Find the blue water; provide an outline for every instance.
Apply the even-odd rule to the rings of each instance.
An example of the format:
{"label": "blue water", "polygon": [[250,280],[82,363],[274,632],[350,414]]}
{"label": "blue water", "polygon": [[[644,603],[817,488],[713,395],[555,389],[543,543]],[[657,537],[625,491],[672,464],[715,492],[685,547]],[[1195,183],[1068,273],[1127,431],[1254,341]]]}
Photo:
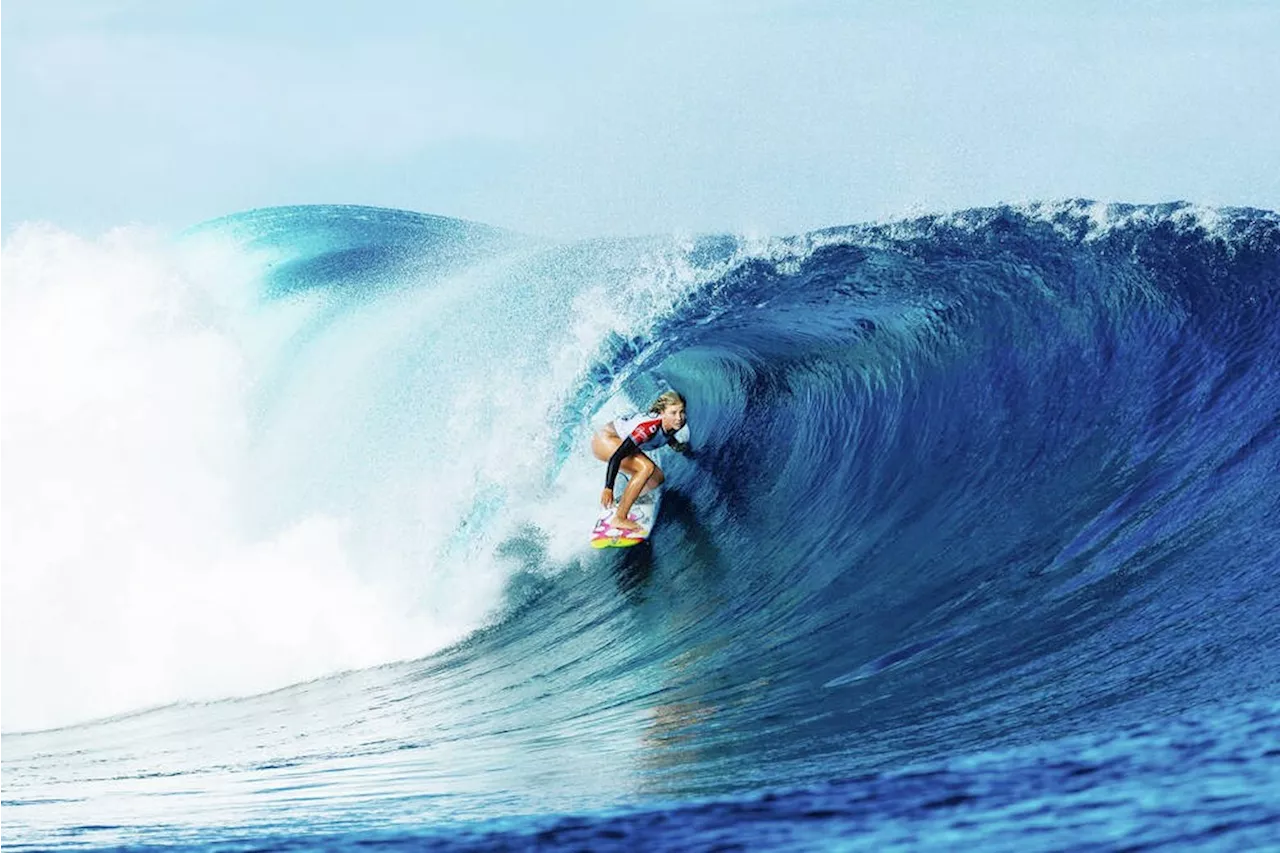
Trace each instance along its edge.
{"label": "blue water", "polygon": [[[265,255],[257,311],[305,298],[320,304],[255,386],[259,427],[283,443],[285,392],[343,358],[330,332],[381,342],[358,379],[364,453],[326,472],[351,490],[298,489],[331,511],[369,501],[380,479],[358,475],[369,466],[429,477],[448,458],[472,474],[437,491],[458,526],[424,561],[421,572],[464,574],[479,556],[502,569],[502,591],[480,627],[437,654],[294,684],[257,697],[177,704],[3,739],[3,839],[6,849],[175,845],[221,849],[384,846],[418,849],[1027,849],[1280,848],[1280,216],[1260,210],[1078,203],[985,209],[766,240],[714,237],[551,244],[456,220],[364,208],[293,208],[242,214],[198,228]],[[695,455],[661,458],[669,482],[651,547],[599,552],[558,548],[579,519],[524,512],[529,491],[551,508],[572,500],[591,427],[620,396],[642,401],[669,385],[686,395]],[[530,481],[507,479],[467,449],[510,426],[513,408],[537,415]],[[426,400],[460,412],[471,441],[457,445],[421,425]],[[394,307],[414,293],[438,299],[407,323]],[[606,320],[584,333],[583,311],[604,301]],[[580,501],[599,494],[594,467]]]}

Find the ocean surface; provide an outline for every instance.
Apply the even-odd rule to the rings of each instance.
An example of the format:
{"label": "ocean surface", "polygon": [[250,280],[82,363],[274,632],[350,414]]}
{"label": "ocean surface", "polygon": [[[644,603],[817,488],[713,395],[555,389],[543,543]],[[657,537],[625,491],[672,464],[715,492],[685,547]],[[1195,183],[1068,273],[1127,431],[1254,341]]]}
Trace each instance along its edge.
{"label": "ocean surface", "polygon": [[[217,850],[355,849],[836,850],[1280,849],[1280,216],[1270,211],[1069,202],[979,209],[781,237],[695,236],[557,243],[421,213],[343,206],[266,209],[213,220],[172,239],[125,230],[92,240],[33,226],[6,239],[3,843],[5,850],[173,846]],[[651,545],[594,552],[587,543],[604,471],[587,450],[592,428],[671,387],[686,396],[694,455],[657,454],[668,481]]]}

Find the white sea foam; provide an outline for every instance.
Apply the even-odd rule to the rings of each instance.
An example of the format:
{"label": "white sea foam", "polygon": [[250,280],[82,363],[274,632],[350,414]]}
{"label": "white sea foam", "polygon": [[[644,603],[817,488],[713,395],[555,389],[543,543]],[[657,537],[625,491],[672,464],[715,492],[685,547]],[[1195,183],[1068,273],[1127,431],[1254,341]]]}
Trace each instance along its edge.
{"label": "white sea foam", "polygon": [[241,694],[428,651],[470,627],[483,603],[443,619],[407,608],[394,575],[366,562],[367,553],[353,548],[369,519],[356,513],[282,504],[266,523],[252,509],[283,503],[307,484],[273,482],[266,472],[264,447],[279,449],[262,431],[272,420],[256,409],[256,394],[298,327],[315,312],[305,301],[257,311],[254,259],[207,244],[177,250],[156,234],[125,228],[90,241],[49,227],[23,226],[6,241],[3,254],[3,727],[8,731],[50,726],[166,702]]}
{"label": "white sea foam", "polygon": [[691,291],[722,272],[690,266],[687,246],[668,243],[638,252],[606,286],[594,271],[547,271],[535,252],[492,259],[421,287],[414,283],[349,300],[339,289],[266,300],[260,295],[267,256],[253,256],[211,234],[177,243],[141,229],[121,229],[90,240],[49,227],[23,226],[6,241],[3,253],[3,626],[4,730],[53,726],[169,702],[248,694],[348,669],[423,656],[466,635],[497,613],[514,564],[500,555],[502,543],[537,527],[552,563],[568,564],[585,546],[600,475],[585,448],[594,412],[575,413],[574,453],[558,464],[555,421],[610,337],[642,338]]}

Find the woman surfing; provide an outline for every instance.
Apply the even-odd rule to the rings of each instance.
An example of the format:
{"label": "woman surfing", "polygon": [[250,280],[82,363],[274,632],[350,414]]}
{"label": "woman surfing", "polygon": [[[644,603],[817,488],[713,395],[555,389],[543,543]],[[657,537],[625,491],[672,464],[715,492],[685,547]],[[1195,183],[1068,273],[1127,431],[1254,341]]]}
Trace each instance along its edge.
{"label": "woman surfing", "polygon": [[684,400],[676,391],[666,391],[656,399],[647,413],[624,416],[608,423],[592,437],[592,450],[597,459],[608,462],[605,487],[601,499],[601,507],[612,508],[615,500],[614,489],[617,475],[620,470],[629,475],[629,481],[615,512],[608,522],[616,529],[626,531],[641,530],[642,526],[628,516],[632,506],[640,495],[657,487],[665,480],[663,472],[644,451],[669,445],[681,453],[688,452],[688,437]]}

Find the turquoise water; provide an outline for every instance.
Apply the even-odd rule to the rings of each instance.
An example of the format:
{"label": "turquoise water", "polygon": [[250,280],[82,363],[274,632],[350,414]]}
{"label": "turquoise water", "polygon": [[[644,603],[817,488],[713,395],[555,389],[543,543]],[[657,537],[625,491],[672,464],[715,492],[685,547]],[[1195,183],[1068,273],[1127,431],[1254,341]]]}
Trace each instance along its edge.
{"label": "turquoise water", "polygon": [[[1263,211],[1070,204],[996,208],[763,241],[724,237],[548,245],[473,224],[367,208],[294,208],[229,217],[184,238],[229,240],[257,264],[257,296],[241,311],[284,328],[279,346],[265,348],[245,396],[256,456],[274,465],[273,491],[242,507],[263,531],[319,509],[348,519],[359,554],[405,556],[392,566],[355,560],[363,578],[404,591],[438,621],[487,588],[476,619],[440,648],[248,695],[229,693],[3,738],[5,847],[168,845],[217,848],[364,847],[665,849],[1132,848],[1159,845],[1244,849],[1280,844],[1280,524],[1280,337],[1280,219]],[[662,457],[668,484],[652,546],[599,553],[585,546],[599,472],[582,449],[593,423],[670,385],[686,395],[695,455]],[[374,631],[352,610],[349,631]]]}

